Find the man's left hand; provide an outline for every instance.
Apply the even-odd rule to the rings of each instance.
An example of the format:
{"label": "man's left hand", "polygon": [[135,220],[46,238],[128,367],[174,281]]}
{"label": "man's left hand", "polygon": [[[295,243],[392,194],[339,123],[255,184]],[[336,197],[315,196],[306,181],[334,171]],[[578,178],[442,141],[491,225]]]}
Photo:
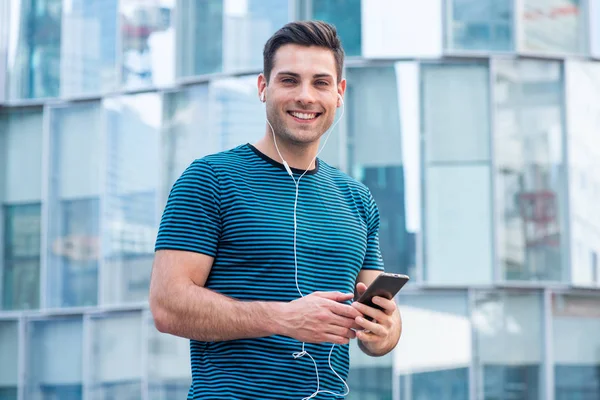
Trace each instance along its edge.
{"label": "man's left hand", "polygon": [[[401,331],[401,319],[395,301],[378,296],[374,296],[372,302],[384,310],[380,310],[357,302],[352,303],[353,307],[363,314],[363,317],[356,317],[355,322],[365,330],[356,330],[356,336],[362,343],[364,352],[374,356],[378,356],[386,354],[395,347],[399,339]],[[368,288],[364,283],[359,282],[356,288],[359,297]],[[371,321],[367,320],[364,316],[371,317]]]}

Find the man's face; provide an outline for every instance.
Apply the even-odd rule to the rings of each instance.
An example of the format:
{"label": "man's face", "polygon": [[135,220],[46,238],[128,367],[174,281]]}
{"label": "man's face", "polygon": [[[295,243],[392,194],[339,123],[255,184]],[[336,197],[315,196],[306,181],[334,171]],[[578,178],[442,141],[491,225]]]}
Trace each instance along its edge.
{"label": "man's face", "polygon": [[[345,81],[337,83],[336,63],[332,50],[313,46],[309,47],[289,44],[281,47],[277,50],[268,86],[265,91],[267,116],[278,138],[297,144],[310,144],[318,141],[323,134],[333,123],[336,109],[339,103],[338,93],[343,94],[345,87]],[[259,90],[264,90],[266,82],[263,75],[259,79]]]}

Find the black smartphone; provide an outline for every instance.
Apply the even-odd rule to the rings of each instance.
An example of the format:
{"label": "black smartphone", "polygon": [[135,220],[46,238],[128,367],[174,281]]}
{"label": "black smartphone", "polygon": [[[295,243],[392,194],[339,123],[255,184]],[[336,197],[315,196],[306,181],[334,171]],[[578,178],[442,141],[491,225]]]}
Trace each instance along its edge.
{"label": "black smartphone", "polygon": [[371,283],[363,294],[359,298],[357,302],[364,304],[371,307],[376,308],[381,310],[382,308],[372,302],[373,297],[378,296],[386,298],[391,300],[402,288],[410,279],[407,275],[387,273],[382,273]]}

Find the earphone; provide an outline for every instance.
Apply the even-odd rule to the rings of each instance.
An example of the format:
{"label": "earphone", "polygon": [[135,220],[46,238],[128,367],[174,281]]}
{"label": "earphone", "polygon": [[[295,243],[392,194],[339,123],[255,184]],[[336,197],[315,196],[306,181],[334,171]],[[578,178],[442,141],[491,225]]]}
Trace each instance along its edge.
{"label": "earphone", "polygon": [[[340,117],[329,129],[330,130],[321,148],[307,167],[300,177],[296,180],[291,169],[280,152],[278,147],[274,130],[267,116],[266,119],[271,130],[276,150],[281,159],[284,166],[288,174],[294,182],[296,188],[293,213],[294,229],[294,254],[295,276],[296,287],[301,298],[304,297],[298,283],[298,274],[297,251],[296,241],[297,237],[297,207],[299,191],[299,184],[301,179],[308,171],[310,167],[324,148],[334,128],[344,115],[345,107],[343,99],[340,93],[336,93],[341,104],[342,110]],[[293,357],[297,359],[302,357],[307,354],[314,363],[317,383],[317,390],[311,396],[303,398],[302,400],[309,400],[321,393],[326,393],[340,397],[345,397],[350,391],[347,384],[333,368],[331,361],[331,357],[335,344],[333,344],[329,353],[328,362],[331,370],[345,386],[346,390],[344,394],[335,393],[328,390],[320,390],[320,384],[318,368],[315,360],[305,349],[305,343],[302,343],[302,351],[293,353]],[[260,95],[261,102],[265,102],[265,88]]]}

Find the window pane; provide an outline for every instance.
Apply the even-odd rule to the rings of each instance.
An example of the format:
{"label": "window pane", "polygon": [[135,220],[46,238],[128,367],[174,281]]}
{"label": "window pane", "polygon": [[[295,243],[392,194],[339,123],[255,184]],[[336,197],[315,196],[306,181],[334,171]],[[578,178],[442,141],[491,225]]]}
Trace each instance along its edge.
{"label": "window pane", "polygon": [[346,56],[361,56],[361,0],[312,0],[313,19],[327,21],[335,26],[341,39]]}
{"label": "window pane", "polygon": [[17,400],[18,378],[18,322],[0,321],[0,399],[5,400]]}
{"label": "window pane", "polygon": [[8,61],[7,59],[8,55],[9,32],[10,26],[10,12],[9,7],[10,3],[5,1],[6,2],[0,2],[0,103],[5,102],[7,91],[7,80],[6,82],[7,73],[6,69]]}
{"label": "window pane", "polygon": [[382,357],[370,357],[363,353],[358,346],[356,340],[350,340],[350,369],[347,381],[350,391],[346,398],[352,400],[392,400],[392,390],[393,354],[390,353]]}
{"label": "window pane", "polygon": [[514,48],[513,19],[513,0],[448,0],[449,4],[447,8],[448,30],[446,39],[447,47],[451,50],[503,51],[509,51]]}
{"label": "window pane", "polygon": [[426,163],[441,162],[489,162],[490,119],[489,112],[489,82],[488,69],[486,65],[476,65],[460,64],[458,65],[432,65],[424,66],[422,70],[423,88],[423,130],[426,135]]}
{"label": "window pane", "polygon": [[60,57],[60,91],[62,96],[68,96],[106,92],[116,89],[117,81],[117,69],[116,65],[117,51],[117,6],[118,0],[72,0],[63,2],[62,27]]}
{"label": "window pane", "polygon": [[30,309],[39,307],[40,276],[41,222],[41,208],[39,204],[28,204],[30,205],[4,206],[4,262],[2,295],[2,308],[6,310],[21,309]]}
{"label": "window pane", "polygon": [[219,137],[208,129],[209,114],[208,85],[197,85],[175,93],[165,94],[165,133],[162,138],[161,153],[162,151],[163,175],[161,193],[161,207],[163,209],[172,186],[180,175],[190,164],[193,160],[208,154],[216,153],[219,149]]}
{"label": "window pane", "polygon": [[484,284],[492,281],[492,216],[490,167],[486,165],[457,165],[455,166],[432,166],[427,168],[426,177],[426,206],[425,210],[426,230],[426,243],[425,278],[429,283],[462,285],[467,284]]}
{"label": "window pane", "polygon": [[48,292],[50,306],[54,307],[85,306],[97,304],[99,250],[99,214],[101,143],[101,109],[98,103],[89,103],[64,108],[53,109],[51,115],[51,146],[50,151],[51,163],[50,168],[49,203]]}
{"label": "window pane", "polygon": [[128,313],[95,318],[92,321],[92,357],[88,362],[91,369],[91,400],[117,399],[122,400],[137,400],[141,398],[142,355],[144,345],[140,339],[142,334],[142,319],[140,313]]}
{"label": "window pane", "polygon": [[553,340],[555,395],[555,400],[590,399],[600,398],[600,334],[600,297],[585,297],[570,295],[560,295],[554,294],[552,303],[553,317]]}
{"label": "window pane", "polygon": [[171,335],[163,334],[157,331],[151,318],[148,320],[149,330],[149,357],[148,361],[149,375],[149,397],[153,400],[161,400],[182,399],[186,398],[191,384],[189,340]]}
{"label": "window pane", "polygon": [[70,318],[68,319],[57,319],[50,321],[35,321],[30,323],[28,327],[28,360],[26,382],[27,382],[25,398],[38,399],[49,399],[54,398],[58,399],[75,400],[82,399],[82,347],[83,335],[81,318]]}
{"label": "window pane", "polygon": [[380,246],[387,271],[414,275],[416,263],[416,231],[409,229],[405,202],[406,192],[406,175],[408,171],[404,169],[403,158],[404,151],[399,106],[399,98],[396,73],[394,67],[376,67],[348,69],[348,89],[346,98],[350,168],[354,177],[368,186],[378,206],[380,214]]}
{"label": "window pane", "polygon": [[498,254],[506,280],[566,280],[566,267],[563,261],[565,241],[563,234],[565,179],[565,168],[563,164],[562,123],[562,76],[560,63],[548,62],[503,60],[496,63],[495,91],[496,129],[495,133],[496,181],[496,202],[499,224],[498,231]]}
{"label": "window pane", "polygon": [[107,170],[106,189],[106,197],[103,215],[104,230],[103,235],[103,254],[105,258],[105,269],[103,273],[102,292],[105,303],[117,303],[143,301],[147,299],[158,219],[157,205],[158,195],[159,146],[161,125],[162,104],[160,95],[152,93],[104,99],[103,104],[106,113],[107,151],[105,162]]}
{"label": "window pane", "polygon": [[172,83],[175,77],[175,31],[173,17],[175,10],[175,0],[158,2],[141,0],[120,0],[119,12],[120,28],[122,43],[122,83],[127,89],[144,87],[149,85],[160,86]]}
{"label": "window pane", "polygon": [[179,76],[191,76],[219,72],[249,70],[261,70],[263,65],[262,52],[265,43],[272,34],[289,21],[288,1],[274,0],[247,0],[243,1],[229,0],[181,0],[179,4],[186,12],[179,15],[181,30],[178,34],[178,42]]}
{"label": "window pane", "polygon": [[600,87],[600,63],[569,61],[565,66],[567,116],[569,137],[569,176],[571,247],[571,266],[572,282],[579,285],[600,285],[600,267],[597,260],[600,255],[600,187],[600,120],[600,91],[596,88]]}
{"label": "window pane", "polygon": [[581,53],[586,52],[585,32],[586,18],[585,8],[581,0],[524,0],[521,18],[524,32],[523,50],[534,52]]}
{"label": "window pane", "polygon": [[397,372],[400,385],[400,400],[438,399],[443,400],[461,400],[469,398],[469,375],[468,370],[472,357],[472,349],[471,326],[468,314],[466,293],[418,295],[399,295],[399,308],[402,315],[403,325],[402,337],[395,351]]}
{"label": "window pane", "polygon": [[591,54],[596,58],[600,58],[600,4],[597,0],[588,2],[588,14],[590,17],[589,31],[588,38],[589,36]]}
{"label": "window pane", "polygon": [[542,364],[543,340],[542,329],[543,323],[542,296],[536,293],[516,292],[479,292],[476,297],[475,306],[472,316],[476,337],[477,367],[478,387],[481,394],[477,397],[485,400],[502,399],[540,400],[544,398],[543,387],[543,371]]}
{"label": "window pane", "polygon": [[54,97],[59,96],[60,80],[60,60],[62,29],[62,0],[16,0],[11,3],[11,7],[15,7],[17,18],[11,18],[11,32],[16,33],[16,37],[10,39],[16,41],[16,56],[9,59],[8,72],[9,96],[12,99]]}

